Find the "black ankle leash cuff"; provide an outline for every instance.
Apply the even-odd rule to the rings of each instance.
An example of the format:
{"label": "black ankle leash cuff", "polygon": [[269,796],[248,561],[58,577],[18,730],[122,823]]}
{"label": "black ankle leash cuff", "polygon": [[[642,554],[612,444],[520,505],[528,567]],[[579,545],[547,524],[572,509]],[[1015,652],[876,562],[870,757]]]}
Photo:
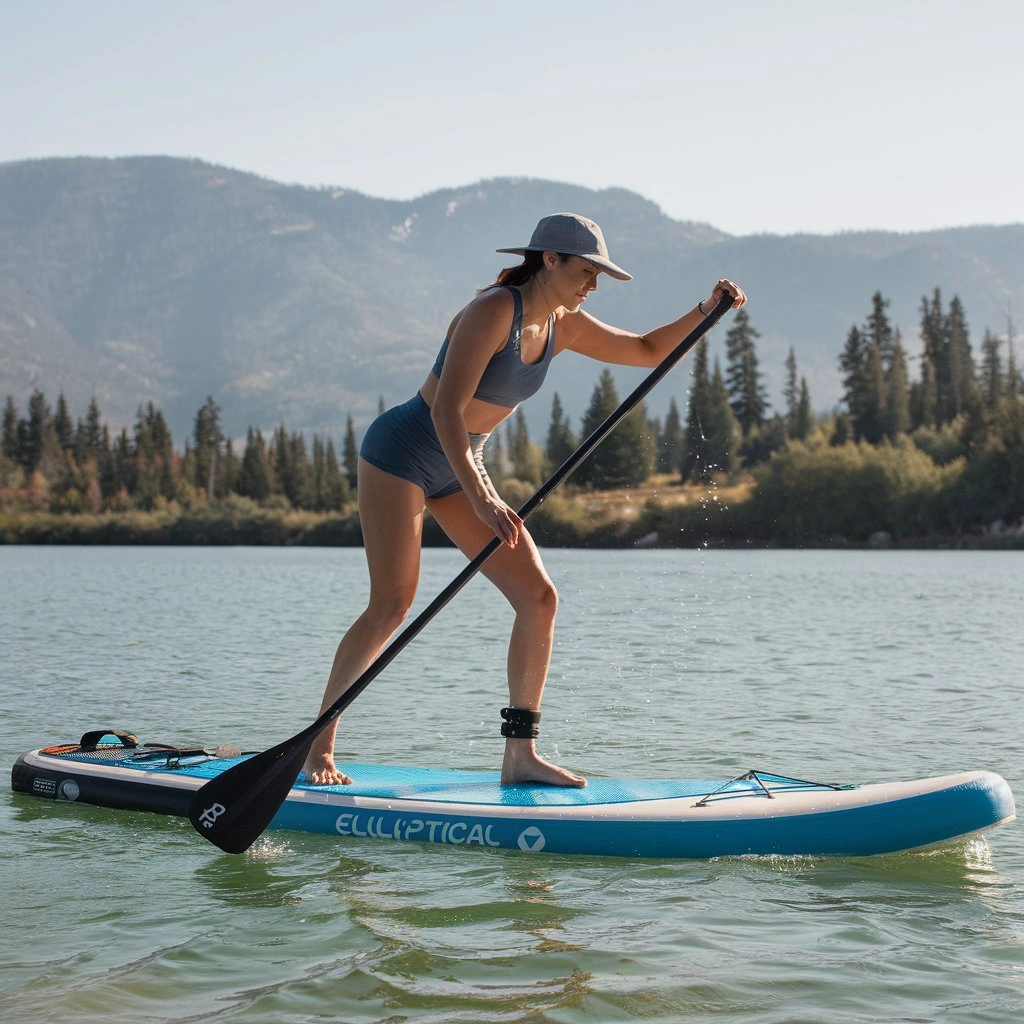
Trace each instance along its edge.
{"label": "black ankle leash cuff", "polygon": [[539,734],[539,724],[542,712],[513,707],[506,707],[501,709],[501,717],[506,720],[501,724],[501,735],[507,738],[536,738]]}

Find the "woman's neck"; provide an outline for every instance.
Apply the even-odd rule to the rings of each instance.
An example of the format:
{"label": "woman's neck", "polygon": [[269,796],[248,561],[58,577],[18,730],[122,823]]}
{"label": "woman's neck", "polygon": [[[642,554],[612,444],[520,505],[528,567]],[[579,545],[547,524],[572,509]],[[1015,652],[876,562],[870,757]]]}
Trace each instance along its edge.
{"label": "woman's neck", "polygon": [[532,278],[520,288],[523,306],[523,322],[539,325],[543,324],[558,307],[558,303],[554,299],[549,285],[545,286],[543,271]]}

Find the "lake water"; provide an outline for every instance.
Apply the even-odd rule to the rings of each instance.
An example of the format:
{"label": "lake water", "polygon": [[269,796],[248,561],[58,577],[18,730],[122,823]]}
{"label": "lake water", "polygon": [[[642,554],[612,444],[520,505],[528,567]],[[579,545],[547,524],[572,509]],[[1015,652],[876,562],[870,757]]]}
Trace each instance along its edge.
{"label": "lake water", "polygon": [[[1024,855],[1019,822],[942,851],[868,859],[744,858],[691,862],[633,861],[268,833],[244,856],[228,856],[199,839],[186,821],[36,800],[5,791],[0,803],[0,1020],[13,1024],[195,1022],[260,1024],[444,1022],[917,1022],[1006,1024],[1024,1018]],[[563,598],[540,749],[567,766],[593,776],[729,776],[753,767],[833,782],[887,781],[978,768],[998,771],[1024,800],[1024,554],[971,552],[550,551],[544,556]],[[99,727],[125,727],[145,741],[229,743],[256,750],[285,739],[313,720],[339,632],[366,599],[362,551],[349,549],[0,548],[1,750],[8,767],[21,752]],[[495,768],[509,613],[489,584],[477,578],[442,611],[348,711],[339,747],[346,755],[401,764]],[[464,564],[452,550],[426,551],[419,608],[442,589]]]}

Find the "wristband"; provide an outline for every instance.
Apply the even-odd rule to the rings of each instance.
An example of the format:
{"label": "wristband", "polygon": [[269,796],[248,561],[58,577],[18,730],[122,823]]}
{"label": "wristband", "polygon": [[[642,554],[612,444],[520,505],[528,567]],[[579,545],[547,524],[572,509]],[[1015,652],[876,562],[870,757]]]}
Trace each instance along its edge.
{"label": "wristband", "polygon": [[698,308],[701,314],[706,317],[710,314],[706,311],[703,306],[703,300],[698,301]]}

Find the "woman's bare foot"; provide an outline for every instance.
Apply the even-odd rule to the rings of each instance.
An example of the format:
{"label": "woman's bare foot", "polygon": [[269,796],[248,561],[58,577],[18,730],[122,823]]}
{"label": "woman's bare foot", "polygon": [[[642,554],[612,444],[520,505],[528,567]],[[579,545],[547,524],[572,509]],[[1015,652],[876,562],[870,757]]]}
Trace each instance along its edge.
{"label": "woman's bare foot", "polygon": [[531,739],[507,739],[506,743],[501,776],[501,784],[510,785],[529,782],[559,786],[581,788],[587,784],[584,778],[550,763],[536,753],[535,742]]}
{"label": "woman's bare foot", "polygon": [[329,751],[318,753],[312,750],[307,758],[302,770],[308,785],[317,786],[342,785],[352,785],[352,779],[337,769],[333,758],[333,754]]}

